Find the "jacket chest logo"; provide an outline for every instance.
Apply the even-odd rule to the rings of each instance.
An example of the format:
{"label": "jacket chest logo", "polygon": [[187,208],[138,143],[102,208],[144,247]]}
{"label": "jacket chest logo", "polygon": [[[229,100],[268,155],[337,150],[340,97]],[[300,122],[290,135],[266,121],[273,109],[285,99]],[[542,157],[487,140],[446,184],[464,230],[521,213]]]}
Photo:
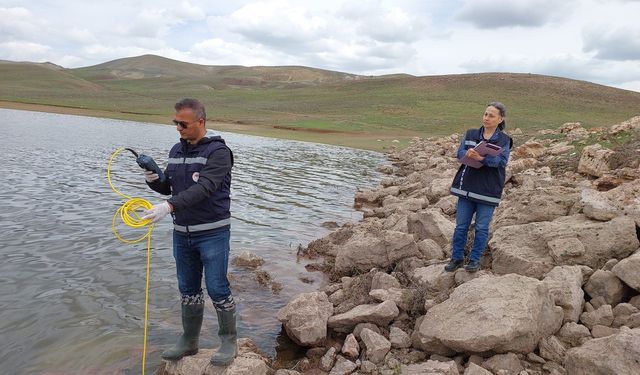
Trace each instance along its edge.
{"label": "jacket chest logo", "polygon": [[198,182],[200,174],[199,172],[194,172],[192,175],[192,179],[194,182]]}

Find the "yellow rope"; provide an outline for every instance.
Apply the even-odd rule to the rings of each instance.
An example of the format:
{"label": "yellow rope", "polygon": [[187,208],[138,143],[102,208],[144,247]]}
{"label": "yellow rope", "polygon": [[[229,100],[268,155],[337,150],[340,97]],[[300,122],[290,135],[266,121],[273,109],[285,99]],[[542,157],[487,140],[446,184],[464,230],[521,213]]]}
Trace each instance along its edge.
{"label": "yellow rope", "polygon": [[[126,202],[120,206],[113,216],[112,223],[112,231],[117,239],[128,244],[132,244],[140,242],[146,238],[147,242],[146,283],[145,296],[144,319],[144,335],[142,359],[142,375],[145,374],[147,333],[149,288],[151,248],[151,236],[153,231],[154,225],[149,219],[143,220],[141,216],[138,214],[137,210],[142,209],[148,210],[153,206],[150,202],[142,198],[133,198],[122,193],[114,187],[111,178],[111,167],[114,160],[118,154],[124,150],[124,148],[118,148],[111,156],[108,164],[107,173],[107,178],[109,185],[114,192],[124,198]],[[134,228],[140,228],[147,227],[147,231],[141,237],[131,240],[121,237],[116,228],[116,222],[118,217],[128,226]]]}

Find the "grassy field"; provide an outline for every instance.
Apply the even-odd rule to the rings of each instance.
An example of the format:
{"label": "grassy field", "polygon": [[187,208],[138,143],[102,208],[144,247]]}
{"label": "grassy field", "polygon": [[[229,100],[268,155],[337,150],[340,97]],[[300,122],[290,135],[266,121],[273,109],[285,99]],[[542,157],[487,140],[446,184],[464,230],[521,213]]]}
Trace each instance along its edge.
{"label": "grassy field", "polygon": [[640,93],[612,88],[587,82],[539,75],[498,73],[417,77],[406,75],[369,77],[302,67],[253,67],[196,65],[149,55],[118,60],[81,69],[66,69],[50,64],[0,62],[0,106],[7,107],[164,123],[169,123],[173,115],[173,104],[182,97],[197,97],[207,105],[209,126],[218,130],[334,144],[366,149],[381,150],[404,145],[414,136],[446,135],[479,125],[485,105],[492,100],[500,100],[508,106],[508,128],[518,127],[527,132],[547,128],[555,128],[566,122],[581,122],[586,128],[610,125],[640,114]]}

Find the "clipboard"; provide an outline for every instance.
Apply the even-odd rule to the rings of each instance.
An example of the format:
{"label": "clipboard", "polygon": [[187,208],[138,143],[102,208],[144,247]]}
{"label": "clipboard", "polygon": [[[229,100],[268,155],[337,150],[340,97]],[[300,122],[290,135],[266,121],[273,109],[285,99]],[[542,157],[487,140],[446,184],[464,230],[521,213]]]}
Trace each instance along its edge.
{"label": "clipboard", "polygon": [[[501,147],[494,144],[489,143],[485,141],[481,141],[481,142],[477,144],[474,148],[481,156],[496,156],[500,154],[502,150]],[[480,168],[484,165],[480,162],[470,158],[465,155],[460,161],[463,164],[470,166],[474,168]]]}

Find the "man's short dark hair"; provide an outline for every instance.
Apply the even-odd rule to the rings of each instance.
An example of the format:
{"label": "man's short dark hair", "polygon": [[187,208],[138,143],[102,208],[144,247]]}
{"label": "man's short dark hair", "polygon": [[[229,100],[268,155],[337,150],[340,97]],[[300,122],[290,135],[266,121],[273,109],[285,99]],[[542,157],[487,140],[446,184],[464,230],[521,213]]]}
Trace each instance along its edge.
{"label": "man's short dark hair", "polygon": [[176,111],[180,111],[184,109],[191,109],[195,116],[196,120],[203,119],[206,121],[206,113],[204,105],[200,101],[196,99],[190,98],[185,98],[176,103],[174,107]]}

